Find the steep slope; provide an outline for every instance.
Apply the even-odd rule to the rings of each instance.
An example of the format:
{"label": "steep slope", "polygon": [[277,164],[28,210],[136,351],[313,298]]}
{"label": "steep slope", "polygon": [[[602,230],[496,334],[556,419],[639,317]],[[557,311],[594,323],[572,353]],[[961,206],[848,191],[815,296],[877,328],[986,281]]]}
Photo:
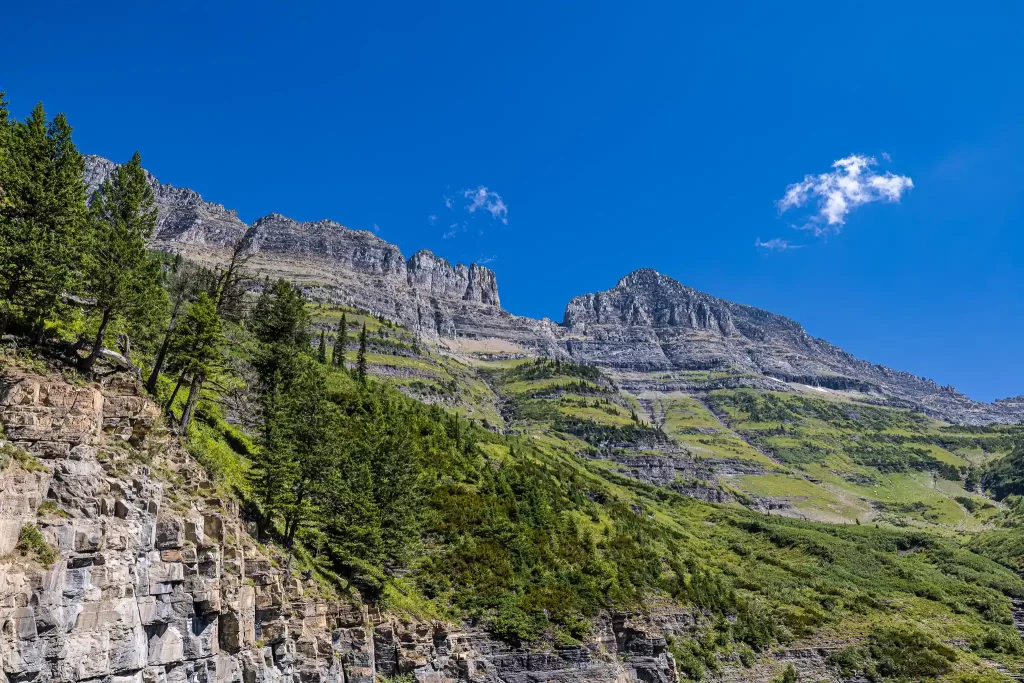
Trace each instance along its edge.
{"label": "steep slope", "polygon": [[[197,253],[224,253],[247,232],[248,226],[240,219],[235,211],[226,209],[223,205],[206,201],[193,190],[160,183],[155,176],[147,172],[147,179],[154,190],[158,211],[158,224],[153,243],[156,248]],[[89,155],[85,157],[85,180],[88,196],[92,197],[118,165],[100,156]]]}
{"label": "steep slope", "polygon": [[582,683],[637,678],[666,683],[675,675],[664,635],[687,632],[693,620],[686,612],[663,610],[652,615],[620,613],[606,616],[590,644],[548,650],[516,648],[494,639],[482,628],[383,612],[292,567],[292,559],[250,537],[235,500],[213,481],[182,447],[153,427],[158,410],[130,379],[80,387],[56,378],[7,371],[0,375],[0,421],[11,441],[0,439],[0,680],[45,683],[52,681],[186,682],[318,681],[324,683],[366,683],[402,675],[425,681],[469,680],[516,683],[564,678]]}

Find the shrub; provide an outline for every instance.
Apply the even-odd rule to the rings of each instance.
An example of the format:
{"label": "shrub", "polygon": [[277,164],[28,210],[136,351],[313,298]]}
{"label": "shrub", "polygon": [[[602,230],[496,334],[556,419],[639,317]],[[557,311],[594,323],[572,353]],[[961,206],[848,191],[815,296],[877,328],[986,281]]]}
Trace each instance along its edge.
{"label": "shrub", "polygon": [[47,468],[37,458],[21,448],[9,442],[5,442],[0,447],[0,471],[12,462],[16,462],[25,470],[30,472],[37,471],[46,471]]}
{"label": "shrub", "polygon": [[55,562],[58,556],[56,550],[45,541],[38,527],[33,524],[26,524],[21,529],[16,549],[20,551],[23,556],[32,555],[44,566],[48,568]]}

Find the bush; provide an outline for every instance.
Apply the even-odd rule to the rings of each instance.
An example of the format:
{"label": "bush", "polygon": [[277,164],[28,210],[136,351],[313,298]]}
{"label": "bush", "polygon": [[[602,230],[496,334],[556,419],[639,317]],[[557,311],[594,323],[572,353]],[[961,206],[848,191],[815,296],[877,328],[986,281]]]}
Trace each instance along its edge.
{"label": "bush", "polygon": [[5,442],[0,447],[0,471],[12,462],[16,462],[25,470],[29,472],[38,471],[46,471],[47,468],[37,458],[21,448],[9,442]]}
{"label": "bush", "polygon": [[16,549],[20,551],[23,556],[32,555],[45,567],[49,568],[56,561],[58,554],[55,549],[45,541],[38,527],[33,524],[26,524],[21,529]]}
{"label": "bush", "polygon": [[798,683],[799,677],[793,664],[789,664],[781,676],[772,679],[772,683]]}

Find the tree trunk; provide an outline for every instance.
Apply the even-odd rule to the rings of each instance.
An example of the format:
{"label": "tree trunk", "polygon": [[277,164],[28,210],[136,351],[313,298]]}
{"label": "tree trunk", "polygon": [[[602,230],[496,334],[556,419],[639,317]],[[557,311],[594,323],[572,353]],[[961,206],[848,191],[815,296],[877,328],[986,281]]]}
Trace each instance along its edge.
{"label": "tree trunk", "polygon": [[32,345],[37,346],[42,344],[45,331],[45,318],[41,313],[35,327],[33,334]]}
{"label": "tree trunk", "polygon": [[79,360],[79,370],[85,373],[90,373],[101,352],[103,339],[111,317],[111,310],[105,309],[103,315],[102,320],[90,354],[84,358]]}
{"label": "tree trunk", "polygon": [[146,389],[150,394],[155,394],[158,380],[169,348],[169,344],[175,327],[181,303],[180,299],[175,305],[168,328],[154,363],[153,369],[147,380]]}
{"label": "tree trunk", "polygon": [[197,371],[193,376],[189,391],[188,397],[182,415],[180,423],[180,433],[187,437],[188,433],[188,427],[194,413],[195,407],[201,394],[204,376],[202,372]]}
{"label": "tree trunk", "polygon": [[172,415],[172,406],[178,392],[183,384],[186,373],[187,372],[183,370],[178,379],[171,395],[164,407],[164,411],[169,415]]}

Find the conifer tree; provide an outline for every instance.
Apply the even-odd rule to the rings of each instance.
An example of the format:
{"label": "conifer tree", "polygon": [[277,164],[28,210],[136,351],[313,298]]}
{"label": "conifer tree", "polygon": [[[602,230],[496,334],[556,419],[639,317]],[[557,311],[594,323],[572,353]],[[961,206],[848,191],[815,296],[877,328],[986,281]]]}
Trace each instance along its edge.
{"label": "conifer tree", "polygon": [[359,347],[357,357],[356,377],[361,383],[365,383],[367,372],[367,329],[364,321],[360,335],[359,342]]}
{"label": "conifer tree", "polygon": [[294,371],[293,365],[298,353],[308,353],[310,348],[309,329],[309,316],[301,295],[287,280],[279,279],[275,284],[266,284],[253,309],[249,327],[258,344],[252,362],[260,378],[261,388],[265,395],[272,394],[275,385],[280,382],[287,382]]}
{"label": "conifer tree", "polygon": [[9,162],[12,125],[8,108],[9,102],[5,100],[6,93],[0,90],[0,221],[4,220],[2,211],[9,205],[8,193],[4,188],[6,175]]}
{"label": "conifer tree", "polygon": [[83,372],[90,372],[100,354],[107,329],[112,321],[145,311],[162,292],[159,284],[160,270],[159,261],[147,253],[146,245],[155,228],[157,219],[153,190],[147,183],[140,156],[137,151],[128,163],[119,167],[103,185],[93,202],[92,211],[92,231],[85,264],[85,291],[94,302],[94,311],[101,317],[90,355],[80,359],[79,366]]}
{"label": "conifer tree", "polygon": [[189,377],[189,392],[180,422],[181,433],[187,435],[189,426],[206,379],[218,367],[224,341],[222,323],[216,311],[216,304],[206,292],[201,292],[195,302],[190,304],[183,320],[176,330],[172,346],[175,367],[179,372],[179,377],[169,402],[168,407],[172,405],[177,392]]}
{"label": "conifer tree", "polygon": [[33,327],[36,340],[41,340],[45,319],[54,313],[76,280],[77,260],[82,251],[79,241],[87,214],[83,181],[84,160],[72,141],[72,130],[62,113],[49,123],[42,105],[38,104],[25,121],[12,125],[7,121],[6,105],[0,106],[3,114],[0,180],[4,199],[0,204],[0,307],[0,334],[14,313],[21,313],[26,323]]}
{"label": "conifer tree", "polygon": [[170,301],[170,316],[164,331],[163,339],[158,349],[151,373],[147,379],[146,388],[152,395],[156,393],[158,381],[164,366],[179,318],[190,302],[194,301],[200,292],[210,291],[212,274],[209,270],[193,267],[183,264],[181,256],[177,255],[172,262],[165,280],[165,288]]}
{"label": "conifer tree", "polygon": [[345,352],[347,345],[347,323],[346,314],[343,312],[337,328],[337,334],[334,346],[333,353],[332,362],[335,367],[345,369]]}
{"label": "conifer tree", "polygon": [[226,267],[218,273],[216,289],[217,293],[216,302],[217,313],[222,319],[236,321],[241,319],[245,313],[243,303],[246,282],[250,279],[245,269],[246,264],[253,255],[246,253],[247,243],[243,238],[237,241],[233,248],[231,257]]}
{"label": "conifer tree", "polygon": [[321,329],[317,358],[320,363],[326,365],[327,363],[327,349],[326,334],[325,330]]}

